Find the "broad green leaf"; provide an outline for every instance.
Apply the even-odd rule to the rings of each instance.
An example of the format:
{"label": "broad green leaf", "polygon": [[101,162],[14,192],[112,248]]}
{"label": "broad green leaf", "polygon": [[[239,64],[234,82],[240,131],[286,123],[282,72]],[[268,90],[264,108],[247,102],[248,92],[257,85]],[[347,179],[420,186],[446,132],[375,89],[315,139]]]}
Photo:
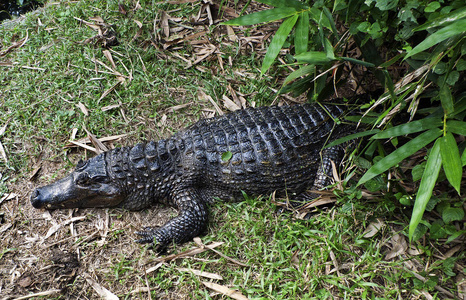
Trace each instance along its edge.
{"label": "broad green leaf", "polygon": [[454,111],[452,95],[451,96],[450,86],[445,83],[440,87],[439,92],[439,96],[442,106],[443,109],[446,114],[449,115]]}
{"label": "broad green leaf", "polygon": [[459,221],[463,219],[464,217],[464,209],[461,207],[449,207],[442,211],[442,217],[443,221],[447,224],[451,223],[453,221]]}
{"label": "broad green leaf", "polygon": [[326,54],[326,56],[330,59],[334,60],[335,58],[333,45],[331,43],[328,39],[324,37],[323,40],[324,50]]}
{"label": "broad green leaf", "polygon": [[307,11],[303,11],[299,16],[295,31],[295,36],[294,40],[295,44],[295,53],[298,54],[302,53],[307,51],[308,47],[309,39],[309,25],[310,27],[309,18],[309,12]]}
{"label": "broad green leaf", "polygon": [[426,23],[414,29],[413,31],[420,31],[450,23],[466,17],[466,6],[451,12],[448,14],[437,18],[432,21]]}
{"label": "broad green leaf", "polygon": [[293,15],[297,13],[296,9],[292,7],[279,7],[281,8],[276,8],[257,12],[239,17],[238,18],[221,23],[223,25],[229,25],[244,26],[257,24],[266,22],[270,22],[282,19]]}
{"label": "broad green leaf", "polygon": [[279,53],[284,43],[295,24],[298,18],[298,13],[284,20],[276,32],[270,44],[266,54],[263,61],[261,70],[261,74],[265,74],[265,73],[270,67]]}
{"label": "broad green leaf", "polygon": [[305,65],[294,71],[288,75],[284,82],[284,85],[295,79],[300,77],[314,72],[315,70],[315,66],[313,65]]}
{"label": "broad green leaf", "polygon": [[337,40],[341,39],[340,38],[338,32],[338,31],[336,28],[335,22],[333,18],[332,14],[326,6],[323,7],[323,12],[327,18],[329,22],[331,29]]}
{"label": "broad green leaf", "polygon": [[450,132],[464,136],[466,136],[466,122],[454,120],[451,120],[447,121],[447,131]]}
{"label": "broad green leaf", "polygon": [[459,195],[460,193],[460,187],[462,175],[462,165],[458,147],[456,143],[455,139],[452,133],[447,132],[445,136],[440,139],[440,150],[442,161],[443,168],[446,176],[451,185],[455,188]]}
{"label": "broad green leaf", "polygon": [[440,142],[439,138],[435,143],[429,155],[423,175],[421,181],[416,198],[410,222],[409,229],[409,239],[412,240],[415,230],[421,220],[427,204],[432,194],[433,189],[437,180],[438,176],[441,167]]}
{"label": "broad green leaf", "polygon": [[297,9],[304,9],[309,8],[306,4],[300,1],[296,0],[257,0],[257,2],[263,3],[275,7],[293,7]]}
{"label": "broad green leaf", "polygon": [[372,178],[384,172],[390,168],[396,165],[400,162],[431,142],[441,135],[442,131],[439,129],[431,129],[426,131],[385,157],[372,166],[362,177],[359,181],[357,185],[361,185]]}
{"label": "broad green leaf", "polygon": [[373,67],[376,66],[372,63],[356,59],[348,57],[339,57],[340,60],[346,61],[357,64],[367,67]]}
{"label": "broad green leaf", "polygon": [[324,149],[327,148],[344,143],[348,141],[356,139],[362,137],[366,136],[371,135],[380,131],[379,129],[373,129],[371,130],[364,131],[362,132],[358,132],[338,139],[333,141],[324,147]]}
{"label": "broad green leaf", "polygon": [[333,59],[328,58],[326,54],[327,53],[315,51],[309,51],[295,56],[295,59],[299,62],[303,62],[317,65],[321,65],[329,62]]}
{"label": "broad green leaf", "polygon": [[222,157],[222,161],[227,162],[232,158],[232,152],[228,151],[227,151],[223,153],[222,152],[221,159]]}
{"label": "broad green leaf", "polygon": [[454,22],[430,35],[414,48],[408,52],[404,59],[406,60],[407,58],[412,56],[425,50],[437,44],[442,42],[447,39],[456,35],[463,34],[466,32],[466,19],[461,19]]}
{"label": "broad green leaf", "polygon": [[373,136],[372,139],[384,139],[399,136],[405,135],[422,131],[442,126],[443,124],[442,120],[435,118],[425,118],[420,120],[396,126],[385,130]]}
{"label": "broad green leaf", "polygon": [[461,159],[462,161],[462,166],[466,166],[466,148],[463,152]]}

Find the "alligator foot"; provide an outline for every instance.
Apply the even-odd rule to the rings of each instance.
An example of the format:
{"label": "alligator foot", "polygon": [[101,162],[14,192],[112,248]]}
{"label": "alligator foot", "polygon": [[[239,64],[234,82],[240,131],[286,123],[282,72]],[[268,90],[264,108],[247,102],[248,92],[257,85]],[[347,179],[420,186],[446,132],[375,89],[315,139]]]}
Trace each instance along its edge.
{"label": "alligator foot", "polygon": [[150,247],[152,249],[157,253],[161,253],[159,254],[165,253],[168,247],[168,244],[159,242],[156,237],[157,235],[158,228],[146,227],[142,231],[134,232],[141,237],[140,239],[136,240],[137,243],[144,244],[151,244]]}

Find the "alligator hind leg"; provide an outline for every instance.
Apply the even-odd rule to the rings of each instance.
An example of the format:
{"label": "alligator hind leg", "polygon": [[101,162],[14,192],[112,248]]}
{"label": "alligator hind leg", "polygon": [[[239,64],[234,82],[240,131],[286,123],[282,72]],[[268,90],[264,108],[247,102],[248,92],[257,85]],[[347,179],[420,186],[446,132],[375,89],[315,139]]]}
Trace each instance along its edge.
{"label": "alligator hind leg", "polygon": [[171,242],[182,243],[188,241],[197,236],[206,228],[208,219],[208,209],[204,200],[200,195],[198,191],[191,189],[185,189],[173,192],[171,196],[175,206],[180,210],[179,215],[169,221],[161,227],[157,228],[145,228],[144,231],[135,232],[142,237],[136,242],[143,243],[152,243],[153,249],[157,252],[164,252]]}
{"label": "alligator hind leg", "polygon": [[[318,198],[320,195],[311,191],[317,191],[323,189],[332,183],[332,161],[337,165],[339,164],[343,156],[344,151],[341,146],[334,146],[329,148],[325,149],[321,152],[321,160],[318,169],[316,173],[315,179],[313,184],[309,191],[305,191],[295,196],[294,199],[289,201],[290,206],[288,210],[299,210],[306,206],[306,204]],[[279,210],[279,214],[287,209],[286,208],[282,208]],[[309,218],[310,214],[307,214],[305,218]]]}

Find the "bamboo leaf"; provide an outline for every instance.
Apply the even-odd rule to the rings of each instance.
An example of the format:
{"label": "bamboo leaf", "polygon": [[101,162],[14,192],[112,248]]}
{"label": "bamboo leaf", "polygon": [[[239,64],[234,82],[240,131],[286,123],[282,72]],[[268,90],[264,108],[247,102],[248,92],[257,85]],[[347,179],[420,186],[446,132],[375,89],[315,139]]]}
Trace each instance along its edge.
{"label": "bamboo leaf", "polygon": [[321,65],[331,61],[333,59],[328,58],[326,53],[322,52],[314,51],[309,51],[295,56],[295,59],[299,62],[303,62],[317,65]]}
{"label": "bamboo leaf", "polygon": [[303,11],[299,16],[295,31],[295,40],[294,38],[295,46],[295,53],[298,54],[302,53],[307,51],[309,39],[309,12],[307,11]]}
{"label": "bamboo leaf", "polygon": [[295,24],[298,18],[298,14],[295,14],[284,21],[276,32],[270,44],[266,54],[263,61],[261,70],[261,74],[265,74],[265,73],[270,67],[279,53],[285,41]]}
{"label": "bamboo leaf", "polygon": [[291,16],[297,12],[295,8],[291,7],[279,7],[281,8],[276,8],[257,12],[239,17],[238,18],[221,23],[223,25],[232,25],[241,26],[252,25],[266,22],[270,22],[285,18]]}
{"label": "bamboo leaf", "polygon": [[372,67],[376,66],[372,63],[356,59],[348,57],[341,57],[338,59],[345,61],[346,61],[357,64],[367,67]]}
{"label": "bamboo leaf", "polygon": [[382,159],[371,167],[362,177],[359,181],[357,185],[361,185],[374,177],[384,172],[390,168],[396,165],[400,162],[431,142],[441,135],[442,131],[439,129],[434,128],[427,131],[421,134],[415,138]]}
{"label": "bamboo leaf", "polygon": [[462,8],[456,10],[449,13],[449,14],[442,16],[415,28],[413,31],[420,31],[436,27],[453,22],[466,17],[466,7],[462,7]]}
{"label": "bamboo leaf", "polygon": [[462,165],[461,158],[459,152],[458,146],[452,133],[448,132],[445,136],[440,139],[440,150],[442,161],[443,168],[446,176],[451,185],[455,188],[459,195],[460,193],[460,187],[462,175]]}
{"label": "bamboo leaf", "polygon": [[288,75],[284,82],[284,85],[295,79],[300,77],[311,73],[315,71],[315,66],[313,65],[305,65],[294,71]]}
{"label": "bamboo leaf", "polygon": [[466,30],[466,19],[461,19],[454,22],[430,35],[414,48],[408,52],[404,59],[406,60],[407,58],[412,56],[425,50],[437,44],[442,42],[447,39],[456,35],[463,34]]}
{"label": "bamboo leaf", "polygon": [[306,4],[300,1],[294,0],[258,0],[256,1],[265,4],[267,4],[274,7],[293,7],[297,9],[305,9],[309,8]]}
{"label": "bamboo leaf", "polygon": [[324,149],[327,148],[341,144],[351,140],[354,140],[358,138],[366,136],[371,135],[380,131],[379,129],[373,129],[367,131],[359,132],[343,137],[333,141],[324,147]]}
{"label": "bamboo leaf", "polygon": [[439,127],[441,127],[443,123],[441,119],[433,118],[426,118],[420,120],[396,126],[385,130],[373,136],[372,139],[384,139],[399,136],[405,135]]}
{"label": "bamboo leaf", "polygon": [[323,6],[323,12],[327,18],[329,22],[331,29],[337,40],[341,39],[340,38],[338,32],[337,28],[336,30],[336,25],[331,12],[330,11],[326,6]]}
{"label": "bamboo leaf", "polygon": [[440,153],[440,138],[435,143],[429,155],[423,175],[421,181],[416,198],[410,222],[409,229],[409,238],[411,241],[416,228],[421,220],[426,207],[431,197],[433,189],[437,180],[441,166],[442,160]]}
{"label": "bamboo leaf", "polygon": [[466,164],[466,148],[463,152],[461,159],[462,161],[462,166],[465,166]]}
{"label": "bamboo leaf", "polygon": [[454,110],[453,101],[449,85],[445,83],[440,87],[439,92],[439,97],[443,108],[445,113],[449,116]]}
{"label": "bamboo leaf", "polygon": [[450,132],[464,136],[466,136],[466,122],[454,120],[451,120],[447,121],[447,131]]}

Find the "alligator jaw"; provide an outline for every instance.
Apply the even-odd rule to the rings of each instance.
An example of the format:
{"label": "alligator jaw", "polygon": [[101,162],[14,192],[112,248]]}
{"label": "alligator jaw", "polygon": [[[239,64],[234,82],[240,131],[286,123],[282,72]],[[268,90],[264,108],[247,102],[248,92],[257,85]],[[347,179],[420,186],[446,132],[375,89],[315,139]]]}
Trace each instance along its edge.
{"label": "alligator jaw", "polygon": [[115,186],[104,183],[97,183],[90,186],[83,187],[76,184],[74,178],[74,172],[68,176],[54,183],[35,189],[31,195],[31,204],[36,208],[54,209],[71,208],[102,207],[114,207],[119,205],[123,199],[119,189]]}

